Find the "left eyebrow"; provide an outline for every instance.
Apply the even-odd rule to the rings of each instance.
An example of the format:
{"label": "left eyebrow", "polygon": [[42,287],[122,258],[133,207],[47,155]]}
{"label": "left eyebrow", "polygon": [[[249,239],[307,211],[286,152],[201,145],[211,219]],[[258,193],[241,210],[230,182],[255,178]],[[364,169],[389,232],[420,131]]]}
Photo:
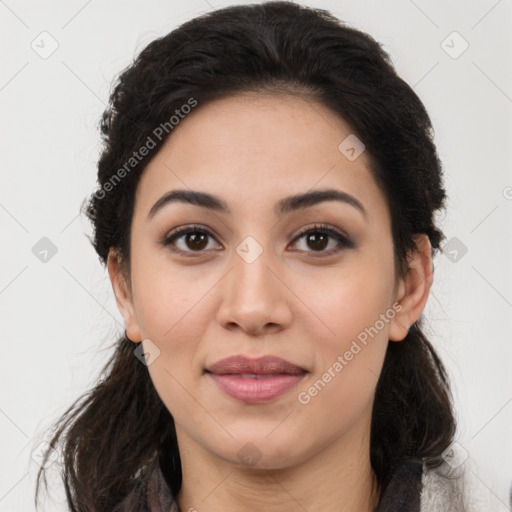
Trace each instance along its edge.
{"label": "left eyebrow", "polygon": [[317,190],[284,198],[276,205],[275,210],[276,214],[282,215],[294,211],[310,207],[325,201],[339,201],[350,205],[358,209],[365,219],[367,218],[367,213],[361,202],[353,196],[343,191],[335,189],[325,189],[321,190]]}
{"label": "left eyebrow", "polygon": [[[332,189],[322,189],[286,197],[278,202],[274,208],[275,214],[280,215],[288,214],[293,211],[304,209],[326,201],[338,201],[343,202],[352,206],[359,210],[362,215],[367,219],[367,213],[360,201],[353,196],[340,190]],[[186,190],[173,190],[163,195],[152,207],[147,215],[149,220],[160,210],[166,205],[174,202],[178,202],[195,205],[216,211],[222,213],[232,213],[227,203],[219,197],[205,192]]]}

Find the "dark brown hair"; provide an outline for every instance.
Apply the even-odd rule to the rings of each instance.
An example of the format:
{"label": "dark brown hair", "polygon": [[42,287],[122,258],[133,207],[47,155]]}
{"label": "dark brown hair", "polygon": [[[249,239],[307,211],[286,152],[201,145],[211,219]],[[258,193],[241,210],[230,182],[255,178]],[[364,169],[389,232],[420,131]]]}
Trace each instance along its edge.
{"label": "dark brown hair", "polygon": [[[445,236],[435,224],[435,213],[445,205],[441,165],[433,141],[433,130],[426,109],[411,87],[397,75],[387,53],[372,37],[343,23],[328,12],[287,2],[269,2],[220,9],[186,22],[162,38],[152,41],[118,77],[100,126],[104,144],[98,167],[98,187],[88,200],[86,212],[94,227],[94,247],[104,265],[110,248],[115,248],[129,267],[129,245],[136,187],[145,167],[172,132],[168,119],[192,99],[200,107],[213,100],[247,91],[298,94],[322,104],[345,120],[364,145],[371,160],[371,172],[384,193],[390,210],[397,276],[406,276],[408,253],[416,248],[414,234],[428,234],[434,255]],[[124,336],[115,342],[115,353],[100,374],[98,384],[76,401],[54,425],[49,447],[62,449],[62,475],[70,511],[147,510],[149,497],[138,492],[138,482],[154,478],[150,469],[159,464],[174,495],[180,490],[182,473],[173,419],[156,392],[146,368],[133,354],[134,344]],[[441,454],[450,445],[456,429],[447,373],[428,339],[423,335],[421,316],[402,343],[390,342],[376,390],[371,427],[370,460],[382,493],[395,469],[405,461],[425,461],[430,468],[442,463]],[[156,145],[147,156],[127,169],[126,165],[135,151],[147,143],[149,136]],[[167,125],[165,136],[157,138],[155,128]],[[37,481],[36,502],[44,469],[40,470]],[[122,179],[113,179],[125,165]]]}

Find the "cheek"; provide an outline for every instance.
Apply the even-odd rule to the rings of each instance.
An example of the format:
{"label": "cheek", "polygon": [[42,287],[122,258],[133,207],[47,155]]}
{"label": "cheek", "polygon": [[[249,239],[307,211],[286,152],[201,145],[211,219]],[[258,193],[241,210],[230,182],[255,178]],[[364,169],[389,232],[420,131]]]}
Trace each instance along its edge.
{"label": "cheek", "polygon": [[155,341],[160,351],[159,357],[147,368],[158,395],[179,424],[197,413],[197,403],[191,398],[195,395],[196,383],[202,372],[202,361],[198,360],[199,349],[202,335],[206,330],[209,316],[201,299],[199,291],[188,295],[175,282],[161,280],[141,295],[141,305],[139,309],[143,337]]}
{"label": "cheek", "polygon": [[[150,248],[133,256],[132,279],[135,308],[138,322],[144,337],[156,340],[164,344],[173,344],[176,339],[184,339],[183,333],[188,333],[185,337],[198,339],[198,334],[209,316],[200,313],[205,296],[210,288],[215,284],[214,276],[199,276],[192,266],[180,268],[178,264],[171,264],[162,252]],[[142,253],[148,256],[143,258]]]}
{"label": "cheek", "polygon": [[[314,341],[316,358],[315,373],[301,390],[305,392],[304,401],[309,401],[314,407],[318,406],[317,414],[322,415],[329,414],[330,407],[341,408],[347,413],[347,417],[355,417],[372,397],[382,366],[388,343],[388,330],[395,311],[390,305],[390,299],[393,286],[392,273],[381,264],[366,264],[362,261],[359,270],[353,268],[344,275],[334,276],[323,282],[324,286],[315,288],[318,292],[309,291],[308,298],[313,305],[310,325],[319,325],[318,319],[321,319],[322,330],[311,330],[307,336]],[[324,405],[329,402],[329,408]]]}
{"label": "cheek", "polygon": [[[382,337],[386,338],[389,324],[389,320],[383,323],[378,319],[390,309],[393,286],[392,275],[389,268],[384,265],[370,264],[360,260],[360,264],[352,266],[345,271],[338,271],[327,274],[320,279],[312,280],[308,282],[303,281],[300,293],[307,298],[307,302],[310,306],[312,322],[316,318],[316,326],[320,325],[321,331],[309,334],[314,338],[320,334],[326,346],[336,350],[348,349],[351,341],[358,338],[364,339],[364,333],[376,326]],[[389,311],[388,317],[392,315],[393,311]]]}
{"label": "cheek", "polygon": [[[348,430],[351,424],[364,416],[364,411],[371,407],[375,390],[384,360],[388,343],[387,329],[388,324],[378,319],[385,310],[383,307],[384,301],[375,294],[361,293],[347,297],[338,291],[339,306],[329,317],[328,323],[334,334],[315,337],[316,364],[313,373],[299,390],[298,402],[303,409],[305,421],[313,428],[320,422],[332,435]],[[326,307],[320,314],[329,312]]]}
{"label": "cheek", "polygon": [[[196,361],[202,333],[206,332],[208,320],[211,316],[205,309],[207,305],[206,294],[211,287],[210,283],[198,281],[191,283],[187,272],[180,272],[158,264],[153,264],[147,259],[132,266],[132,283],[137,319],[143,339],[148,339],[155,343],[161,353],[148,368],[158,394],[169,410],[177,411],[186,410],[190,407],[190,396],[186,391],[193,392],[193,380],[200,373],[200,362]],[[137,258],[132,259],[137,263]]]}

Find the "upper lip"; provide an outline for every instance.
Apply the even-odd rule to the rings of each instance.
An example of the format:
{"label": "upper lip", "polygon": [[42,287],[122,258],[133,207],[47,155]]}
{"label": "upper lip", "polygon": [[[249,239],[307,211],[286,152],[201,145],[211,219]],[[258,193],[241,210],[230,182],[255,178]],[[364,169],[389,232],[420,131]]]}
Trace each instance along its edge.
{"label": "upper lip", "polygon": [[275,356],[263,356],[255,359],[240,355],[236,355],[221,360],[207,367],[206,371],[219,375],[230,374],[298,374],[305,373],[307,370],[282,358]]}

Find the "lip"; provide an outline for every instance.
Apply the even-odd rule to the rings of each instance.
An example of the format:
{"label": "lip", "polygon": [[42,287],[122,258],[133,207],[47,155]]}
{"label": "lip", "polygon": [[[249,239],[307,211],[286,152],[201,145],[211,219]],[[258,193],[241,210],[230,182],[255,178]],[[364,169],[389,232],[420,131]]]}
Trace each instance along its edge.
{"label": "lip", "polygon": [[278,397],[298,384],[309,371],[282,358],[274,356],[264,356],[256,359],[252,359],[245,356],[233,356],[221,360],[208,367],[205,371],[216,383],[222,391],[233,398],[246,403],[261,403],[269,401]]}

